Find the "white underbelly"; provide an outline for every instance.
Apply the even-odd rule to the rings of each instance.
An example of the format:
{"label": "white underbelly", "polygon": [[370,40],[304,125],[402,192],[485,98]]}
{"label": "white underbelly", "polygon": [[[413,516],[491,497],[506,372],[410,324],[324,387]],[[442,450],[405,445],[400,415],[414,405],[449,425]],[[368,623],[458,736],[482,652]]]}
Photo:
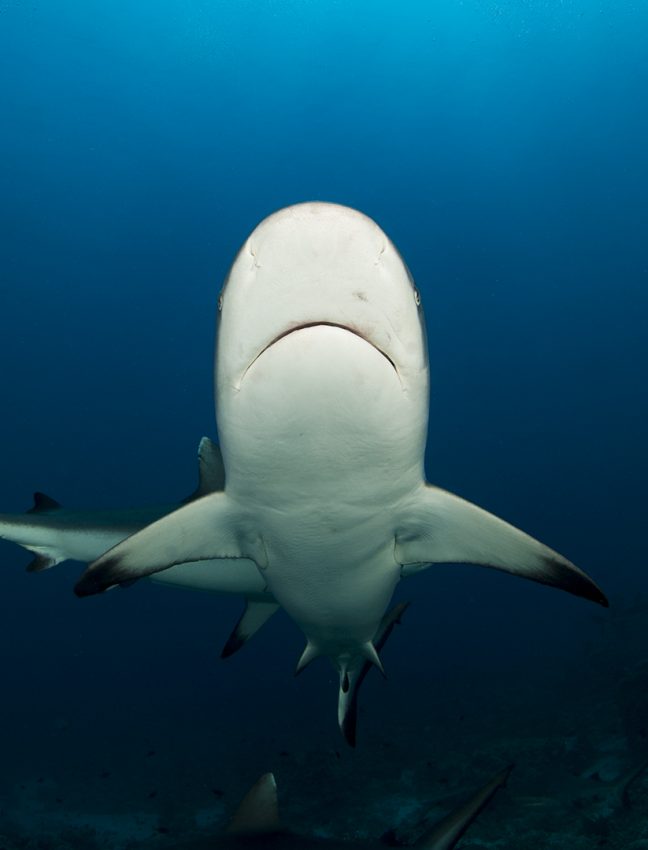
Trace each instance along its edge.
{"label": "white underbelly", "polygon": [[336,327],[319,326],[294,332],[271,346],[249,369],[237,391],[219,395],[219,432],[226,467],[227,495],[237,501],[263,539],[269,560],[264,574],[270,591],[311,639],[331,645],[337,641],[353,644],[371,639],[386,608],[400,573],[394,557],[393,507],[421,483],[422,453],[420,418],[416,410],[408,417],[408,403],[399,375],[388,359],[359,336]]}
{"label": "white underbelly", "polygon": [[343,552],[339,546],[280,545],[284,542],[268,539],[269,563],[265,572],[269,590],[300,627],[307,637],[323,651],[334,655],[373,639],[379,621],[387,607],[400,576],[400,568],[394,559],[393,537],[369,554],[354,557],[354,552],[365,540],[349,538],[349,547]]}
{"label": "white underbelly", "polygon": [[298,507],[342,509],[345,503],[364,506],[367,512],[398,499],[418,485],[422,476],[425,410],[405,392],[396,369],[385,356],[355,334],[337,327],[315,326],[294,332],[276,342],[251,365],[235,391],[229,386],[218,395],[218,425],[225,466],[228,496],[245,505],[283,511]]}

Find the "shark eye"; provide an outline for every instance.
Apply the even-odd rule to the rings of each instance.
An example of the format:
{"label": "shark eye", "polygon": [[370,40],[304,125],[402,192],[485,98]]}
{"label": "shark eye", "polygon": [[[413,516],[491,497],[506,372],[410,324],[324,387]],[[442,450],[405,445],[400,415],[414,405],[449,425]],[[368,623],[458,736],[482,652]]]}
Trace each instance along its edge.
{"label": "shark eye", "polygon": [[421,298],[419,290],[416,288],[414,288],[414,297],[415,303],[417,307],[420,306],[421,302]]}
{"label": "shark eye", "polygon": [[218,311],[219,312],[223,311],[222,310],[223,302],[223,297],[222,292],[219,296],[217,305]]}

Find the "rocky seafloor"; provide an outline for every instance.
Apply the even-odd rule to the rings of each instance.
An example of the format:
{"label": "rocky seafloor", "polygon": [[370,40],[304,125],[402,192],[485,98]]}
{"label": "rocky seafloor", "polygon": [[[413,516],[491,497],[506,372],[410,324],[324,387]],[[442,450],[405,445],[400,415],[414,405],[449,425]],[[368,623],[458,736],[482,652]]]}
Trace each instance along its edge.
{"label": "rocky seafloor", "polygon": [[620,848],[634,850],[648,847],[648,775],[641,771],[647,756],[648,664],[636,663],[616,679],[606,673],[593,678],[574,671],[562,681],[539,678],[537,687],[516,688],[514,679],[472,681],[470,689],[456,688],[444,702],[439,698],[427,720],[413,711],[406,722],[397,716],[388,729],[367,717],[359,751],[350,753],[341,744],[333,749],[293,742],[272,753],[272,742],[266,740],[267,758],[260,757],[258,738],[240,743],[207,769],[203,752],[192,758],[163,742],[112,754],[105,752],[84,770],[78,757],[40,775],[25,776],[2,786],[0,842],[1,850],[67,850],[171,848],[204,836],[207,846],[254,777],[252,772],[261,759],[276,773],[284,820],[302,832],[352,841],[380,837],[393,846],[414,840],[425,822],[439,818],[507,763],[516,764],[510,781],[463,837],[460,848],[511,850],[550,848]]}
{"label": "rocky seafloor", "polygon": [[117,689],[112,706],[92,698],[61,716],[52,711],[46,697],[30,714],[11,716],[11,695],[6,695],[3,722],[4,769],[0,775],[0,850],[158,850],[211,845],[237,803],[260,774],[271,769],[276,775],[284,822],[302,833],[360,844],[371,839],[396,847],[413,842],[426,824],[440,818],[508,764],[515,765],[507,785],[475,821],[458,845],[463,850],[541,850],[550,848],[628,850],[648,848],[648,720],[648,656],[642,642],[644,616],[622,611],[606,622],[595,641],[565,658],[546,659],[531,673],[523,663],[506,669],[461,671],[435,679],[428,670],[400,682],[397,672],[386,684],[374,673],[362,693],[357,750],[346,748],[330,715],[334,676],[323,682],[321,673],[291,699],[289,711],[259,682],[250,681],[238,707],[222,703],[224,683],[202,698],[180,693],[174,703],[155,707],[160,698]]}

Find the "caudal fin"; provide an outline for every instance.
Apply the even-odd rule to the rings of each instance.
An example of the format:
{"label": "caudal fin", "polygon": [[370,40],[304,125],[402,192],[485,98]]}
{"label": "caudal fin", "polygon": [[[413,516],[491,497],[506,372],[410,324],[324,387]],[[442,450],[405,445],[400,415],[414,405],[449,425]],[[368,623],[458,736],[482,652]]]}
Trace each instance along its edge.
{"label": "caudal fin", "polygon": [[[355,747],[356,741],[358,705],[358,695],[360,687],[371,668],[375,666],[372,660],[360,657],[351,663],[342,676],[338,699],[338,721],[339,727],[346,741],[351,747]],[[377,654],[383,648],[395,625],[400,623],[401,619],[409,604],[405,602],[397,605],[384,615],[374,637],[373,646]]]}

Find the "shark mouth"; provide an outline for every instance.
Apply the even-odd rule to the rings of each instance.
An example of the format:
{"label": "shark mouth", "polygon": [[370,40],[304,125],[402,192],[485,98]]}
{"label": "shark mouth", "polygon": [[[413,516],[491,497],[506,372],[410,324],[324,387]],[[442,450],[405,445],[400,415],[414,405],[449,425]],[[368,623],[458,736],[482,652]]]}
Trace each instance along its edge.
{"label": "shark mouth", "polygon": [[300,324],[286,329],[271,340],[255,357],[247,367],[241,381],[249,370],[260,357],[279,341],[298,331],[311,328],[324,327],[334,327],[357,336],[377,351],[389,364],[400,380],[400,375],[396,364],[388,354],[367,336],[358,329],[348,325],[327,321],[314,321]]}

